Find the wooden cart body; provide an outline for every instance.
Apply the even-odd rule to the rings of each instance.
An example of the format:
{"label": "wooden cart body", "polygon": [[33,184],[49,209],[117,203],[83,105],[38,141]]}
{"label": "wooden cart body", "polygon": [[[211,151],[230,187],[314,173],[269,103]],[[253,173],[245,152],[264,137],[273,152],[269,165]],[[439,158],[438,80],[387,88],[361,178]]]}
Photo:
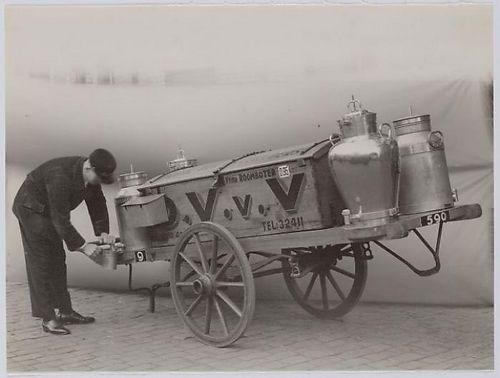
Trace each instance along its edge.
{"label": "wooden cart body", "polygon": [[[182,233],[192,224],[201,221],[212,221],[225,227],[238,238],[247,237],[258,237],[267,235],[329,228],[342,225],[341,213],[344,204],[330,174],[327,158],[330,143],[324,142],[247,155],[233,161],[217,162],[175,171],[150,180],[139,189],[148,194],[153,201],[146,203],[148,196],[123,204],[132,221],[139,227],[149,227],[152,247],[174,245]],[[153,218],[149,215],[163,208],[165,217]],[[157,194],[162,194],[168,199],[166,204]]]}

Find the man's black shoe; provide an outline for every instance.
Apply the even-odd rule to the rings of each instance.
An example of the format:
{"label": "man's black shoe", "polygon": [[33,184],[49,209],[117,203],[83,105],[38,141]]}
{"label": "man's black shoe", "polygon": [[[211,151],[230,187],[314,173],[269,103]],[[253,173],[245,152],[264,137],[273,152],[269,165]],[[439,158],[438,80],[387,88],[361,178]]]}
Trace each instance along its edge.
{"label": "man's black shoe", "polygon": [[62,322],[64,324],[84,324],[93,323],[95,320],[95,318],[88,316],[83,316],[75,311],[74,310],[69,314],[60,313],[58,316],[58,320]]}
{"label": "man's black shoe", "polygon": [[42,328],[44,332],[46,332],[58,335],[64,335],[72,333],[68,330],[68,329],[64,327],[62,323],[56,320],[52,319],[47,321],[43,320],[42,323]]}

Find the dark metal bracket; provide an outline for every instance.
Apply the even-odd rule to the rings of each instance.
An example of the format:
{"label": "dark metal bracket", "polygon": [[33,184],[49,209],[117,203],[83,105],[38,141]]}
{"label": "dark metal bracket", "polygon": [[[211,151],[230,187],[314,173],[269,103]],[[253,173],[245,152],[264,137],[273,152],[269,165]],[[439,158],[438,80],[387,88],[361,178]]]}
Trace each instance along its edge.
{"label": "dark metal bracket", "polygon": [[415,266],[379,241],[372,241],[377,245],[403,263],[411,269],[415,273],[420,276],[429,276],[439,272],[441,266],[440,262],[439,253],[439,249],[440,245],[443,226],[443,222],[440,222],[436,241],[436,246],[433,248],[427,241],[418,231],[417,229],[412,229],[412,230],[424,245],[431,253],[434,259],[435,266],[429,269],[421,270],[415,267]]}
{"label": "dark metal bracket", "polygon": [[369,260],[373,259],[373,255],[371,250],[370,245],[368,242],[364,242],[366,243],[362,243],[363,253],[362,259]]}
{"label": "dark metal bracket", "polygon": [[155,305],[156,291],[161,288],[166,287],[170,287],[170,282],[156,283],[150,287],[146,287],[132,288],[132,264],[128,264],[129,268],[128,285],[128,289],[133,292],[144,291],[149,294],[149,311],[154,314],[155,310]]}

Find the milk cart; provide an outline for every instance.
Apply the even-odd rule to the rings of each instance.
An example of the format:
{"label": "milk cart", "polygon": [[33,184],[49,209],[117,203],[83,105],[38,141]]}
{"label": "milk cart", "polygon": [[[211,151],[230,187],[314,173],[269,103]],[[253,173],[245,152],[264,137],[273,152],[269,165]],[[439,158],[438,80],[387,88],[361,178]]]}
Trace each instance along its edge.
{"label": "milk cart", "polygon": [[[154,292],[160,287],[169,285],[176,310],[184,323],[201,342],[218,347],[228,346],[240,338],[252,319],[255,305],[255,278],[281,274],[293,298],[306,311],[319,318],[338,318],[349,312],[361,297],[367,279],[367,261],[373,258],[371,246],[377,245],[405,264],[414,272],[423,276],[434,274],[440,270],[439,249],[444,223],[476,218],[482,214],[479,204],[459,205],[446,203],[435,210],[406,214],[391,209],[362,212],[360,204],[358,214],[354,215],[344,187],[339,187],[340,177],[333,175],[332,147],[339,143],[334,139],[277,150],[248,154],[232,160],[201,165],[165,173],[148,180],[143,172],[133,172],[119,176],[122,189],[116,199],[121,241],[125,247],[116,250],[118,264],[128,264],[132,274],[132,263],[170,260],[170,275],[168,283],[156,285],[149,289],[154,306]],[[413,233],[435,260],[433,268],[421,270],[382,243],[386,240],[406,238]],[[363,205],[365,210],[376,197],[369,197],[379,190],[375,185],[393,185],[379,180],[383,172],[379,165],[371,166],[375,155],[371,153],[371,161],[360,162],[358,154],[353,164],[364,164],[365,174],[358,176],[358,185],[351,191],[370,189]],[[434,246],[419,232],[419,227],[437,227],[437,237]],[[390,138],[379,131],[367,130],[373,138]],[[369,175],[373,169],[377,171],[372,182]],[[359,205],[361,193],[353,197]],[[401,165],[392,166],[399,174]],[[376,183],[371,187],[366,187],[369,182]],[[399,188],[400,178],[395,176]]]}

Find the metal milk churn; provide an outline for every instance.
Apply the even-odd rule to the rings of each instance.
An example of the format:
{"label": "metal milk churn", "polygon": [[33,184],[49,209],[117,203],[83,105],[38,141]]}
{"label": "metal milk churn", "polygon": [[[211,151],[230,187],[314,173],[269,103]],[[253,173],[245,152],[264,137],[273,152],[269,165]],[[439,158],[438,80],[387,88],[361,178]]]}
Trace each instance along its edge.
{"label": "metal milk churn", "polygon": [[430,115],[411,116],[392,121],[397,138],[401,161],[400,193],[399,198],[399,207],[401,214],[409,214],[448,208],[453,206],[457,196],[456,190],[451,189],[445,154],[443,134],[439,131],[431,131],[431,124]]}
{"label": "metal milk churn", "polygon": [[133,172],[133,168],[131,166],[131,172],[123,174],[118,177],[118,181],[120,189],[115,198],[115,205],[121,241],[125,246],[125,250],[132,251],[141,250],[149,247],[150,241],[146,228],[142,227],[132,227],[127,220],[126,208],[120,206],[132,197],[139,196],[140,192],[136,188],[147,181],[147,173],[143,172]]}
{"label": "metal milk churn", "polygon": [[391,221],[398,212],[399,170],[399,156],[397,143],[391,134],[383,135],[378,130],[376,120],[376,113],[365,110],[358,101],[353,99],[348,105],[349,112],[338,122],[342,133],[335,138],[331,138],[332,146],[329,153],[329,163],[334,180],[348,208],[342,211],[345,225],[362,225],[370,226],[381,225]]}

